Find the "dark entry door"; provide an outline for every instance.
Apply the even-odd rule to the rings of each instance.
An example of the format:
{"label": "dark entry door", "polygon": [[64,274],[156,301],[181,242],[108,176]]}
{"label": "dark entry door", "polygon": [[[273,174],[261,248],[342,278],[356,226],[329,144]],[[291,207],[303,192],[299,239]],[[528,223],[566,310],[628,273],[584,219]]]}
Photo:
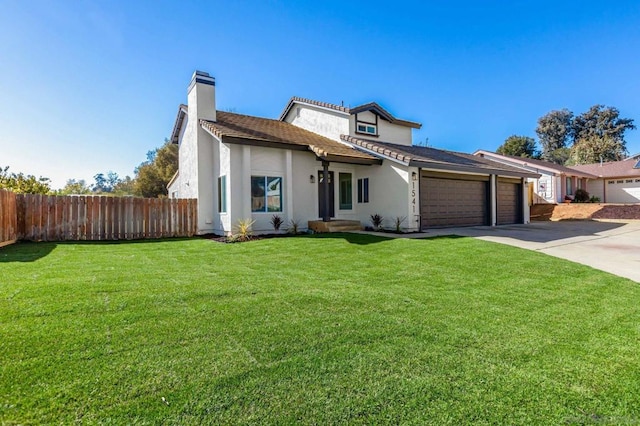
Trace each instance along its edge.
{"label": "dark entry door", "polygon": [[[319,217],[323,218],[324,214],[325,203],[324,180],[324,175],[323,171],[318,171],[318,192],[319,198],[318,202],[319,208]],[[334,174],[333,170],[328,172],[329,204],[329,217],[335,217],[334,198]]]}

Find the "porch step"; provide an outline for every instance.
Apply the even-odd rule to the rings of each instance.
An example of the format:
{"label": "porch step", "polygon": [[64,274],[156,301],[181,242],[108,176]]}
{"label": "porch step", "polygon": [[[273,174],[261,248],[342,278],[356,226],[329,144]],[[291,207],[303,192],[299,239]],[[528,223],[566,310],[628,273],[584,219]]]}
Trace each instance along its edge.
{"label": "porch step", "polygon": [[328,222],[324,222],[320,220],[314,221],[308,221],[308,227],[316,233],[331,233],[338,232],[359,231],[365,229],[359,221],[351,220],[333,220]]}

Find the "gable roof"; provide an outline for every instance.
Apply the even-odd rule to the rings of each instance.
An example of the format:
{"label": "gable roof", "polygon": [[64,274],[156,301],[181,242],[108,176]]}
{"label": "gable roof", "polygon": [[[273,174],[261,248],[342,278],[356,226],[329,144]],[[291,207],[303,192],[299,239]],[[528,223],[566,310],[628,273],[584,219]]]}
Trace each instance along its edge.
{"label": "gable roof", "polygon": [[[640,176],[640,160],[637,158],[629,158],[625,160],[613,162],[597,163],[584,165],[572,166],[571,168],[579,171],[586,172],[601,178],[626,177],[632,176],[635,177]],[[636,164],[639,168],[635,168]]]}
{"label": "gable roof", "polygon": [[486,174],[492,174],[521,177],[539,177],[539,174],[493,161],[474,155],[425,147],[403,145],[358,138],[345,135],[341,135],[342,140],[376,153],[395,159],[410,166],[439,170]]}
{"label": "gable roof", "polygon": [[361,164],[381,164],[381,160],[374,156],[355,149],[347,145],[306,130],[289,123],[277,120],[220,111],[216,111],[216,122],[205,120],[200,120],[200,125],[206,130],[224,143],[233,143],[308,151],[312,151],[319,159],[328,161]]}
{"label": "gable roof", "polygon": [[350,114],[356,114],[362,112],[369,111],[374,113],[388,121],[394,124],[419,129],[423,126],[420,123],[404,120],[399,119],[395,117],[386,110],[381,106],[375,102],[371,102],[369,103],[354,107],[349,109]]}
{"label": "gable roof", "polygon": [[370,111],[378,115],[393,124],[419,129],[423,126],[419,123],[406,120],[402,120],[395,117],[376,102],[372,102],[351,108],[329,103],[294,96],[289,101],[287,105],[284,109],[279,118],[280,122],[284,120],[295,103],[305,104],[336,111],[345,115],[351,115],[366,111]]}
{"label": "gable roof", "polygon": [[537,159],[500,154],[494,152],[483,150],[477,150],[473,155],[482,156],[489,156],[498,159],[502,159],[520,164],[521,166],[526,168],[547,171],[560,175],[565,174],[563,175],[575,176],[585,178],[595,178],[597,177],[587,172],[578,170],[565,166],[556,164],[548,161]]}

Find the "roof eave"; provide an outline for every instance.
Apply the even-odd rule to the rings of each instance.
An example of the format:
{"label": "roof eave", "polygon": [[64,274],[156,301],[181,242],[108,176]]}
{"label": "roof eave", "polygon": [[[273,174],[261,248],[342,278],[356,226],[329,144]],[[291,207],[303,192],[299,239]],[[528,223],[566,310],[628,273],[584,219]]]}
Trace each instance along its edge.
{"label": "roof eave", "polygon": [[[477,150],[472,154],[479,157],[482,153],[482,158],[491,157],[503,159],[505,161],[511,161],[520,164],[520,167],[538,170],[541,170],[552,173],[556,175],[568,175],[567,171],[558,169],[551,166],[545,166],[534,163],[528,162],[526,157],[522,157],[522,160],[515,158],[484,150]],[[572,170],[572,175],[577,177],[586,178],[595,178],[596,176],[576,170],[570,167],[564,166]]]}
{"label": "roof eave", "polygon": [[181,104],[178,111],[174,124],[170,138],[170,141],[174,144],[179,144],[179,137],[182,126],[184,121],[184,117],[186,116],[187,112],[187,105]]}
{"label": "roof eave", "polygon": [[445,164],[413,159],[409,162],[409,166],[413,167],[426,168],[438,170],[474,173],[486,175],[491,175],[491,174],[503,176],[513,176],[525,178],[538,178],[542,175],[534,173],[504,170],[477,167],[461,165]]}
{"label": "roof eave", "polygon": [[375,102],[371,102],[366,104],[365,104],[352,108],[349,110],[352,115],[360,112],[369,111],[373,111],[384,119],[388,121],[393,124],[418,129],[422,127],[421,123],[414,122],[406,120],[399,119],[394,116],[386,110],[381,106]]}
{"label": "roof eave", "polygon": [[336,163],[340,163],[362,165],[382,165],[382,159],[376,158],[369,158],[355,157],[336,155],[329,154],[320,156],[316,154],[318,160],[331,162]]}
{"label": "roof eave", "polygon": [[[301,104],[320,109],[348,116],[349,114],[345,107],[341,107],[337,105],[333,108],[315,104],[315,103],[305,101],[305,100],[295,96],[293,96],[289,101],[285,108],[281,114],[278,120],[280,121],[284,121],[294,104]],[[339,110],[341,108],[345,109],[345,111]]]}

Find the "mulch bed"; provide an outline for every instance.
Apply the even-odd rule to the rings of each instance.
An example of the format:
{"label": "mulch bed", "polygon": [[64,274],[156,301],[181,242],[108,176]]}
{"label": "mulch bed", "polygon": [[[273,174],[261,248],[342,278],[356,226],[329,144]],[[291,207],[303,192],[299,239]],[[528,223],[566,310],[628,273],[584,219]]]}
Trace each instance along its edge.
{"label": "mulch bed", "polygon": [[281,238],[294,237],[301,234],[297,234],[286,233],[282,234],[268,234],[252,235],[247,239],[243,240],[235,238],[213,234],[205,234],[200,236],[201,238],[221,243],[238,243],[242,242],[255,241],[264,239],[277,238]]}

